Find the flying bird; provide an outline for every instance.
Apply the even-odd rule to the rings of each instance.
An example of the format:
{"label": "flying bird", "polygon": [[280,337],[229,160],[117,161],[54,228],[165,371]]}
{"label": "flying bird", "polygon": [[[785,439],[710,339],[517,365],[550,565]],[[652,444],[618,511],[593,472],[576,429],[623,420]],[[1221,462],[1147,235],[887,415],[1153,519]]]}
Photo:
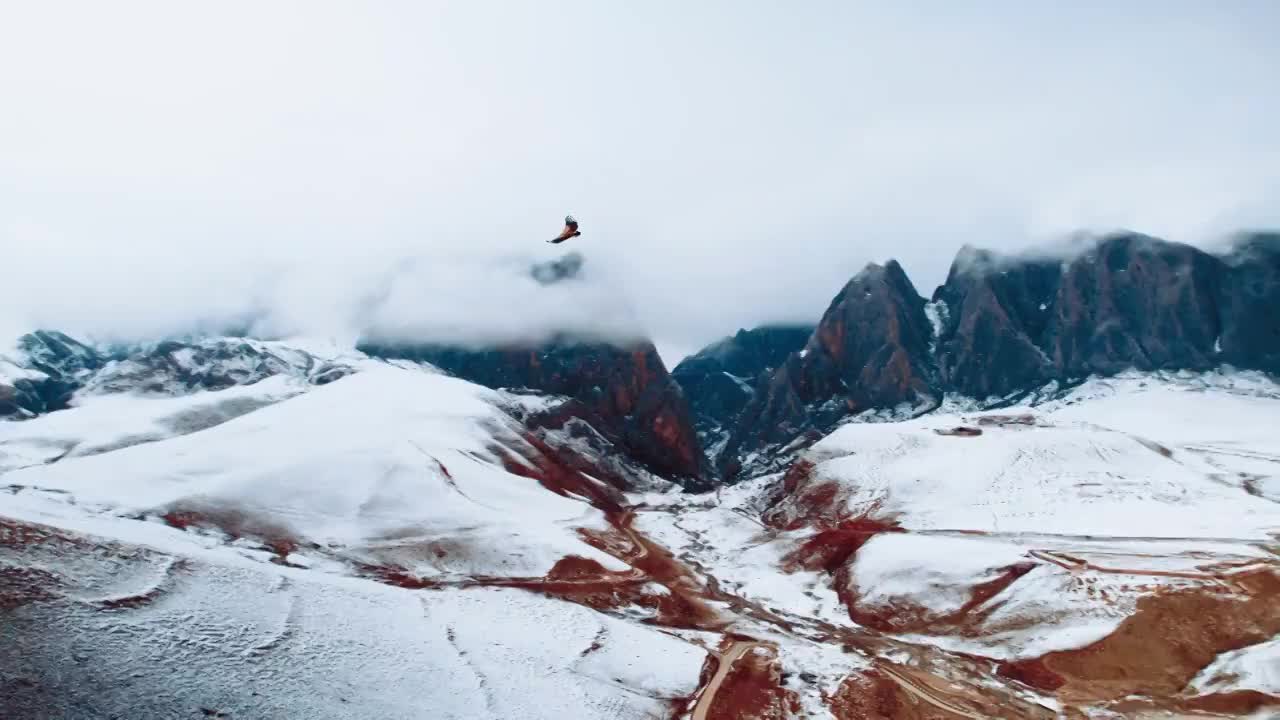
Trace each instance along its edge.
{"label": "flying bird", "polygon": [[569,238],[581,235],[581,233],[578,229],[578,222],[571,216],[566,216],[565,221],[565,226],[560,235],[553,239],[548,241],[549,243],[556,244],[563,242]]}

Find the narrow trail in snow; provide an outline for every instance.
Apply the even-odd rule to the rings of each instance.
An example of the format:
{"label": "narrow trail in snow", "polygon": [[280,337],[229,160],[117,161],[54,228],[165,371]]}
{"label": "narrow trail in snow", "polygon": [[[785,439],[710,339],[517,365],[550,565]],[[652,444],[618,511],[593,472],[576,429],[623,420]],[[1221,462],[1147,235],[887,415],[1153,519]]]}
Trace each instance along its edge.
{"label": "narrow trail in snow", "polygon": [[1176,570],[1163,570],[1152,568],[1128,568],[1104,566],[1065,553],[1041,550],[1032,550],[1028,553],[1035,558],[1073,572],[1084,570],[1109,574],[1151,576],[1223,582],[1228,583],[1232,582],[1232,575],[1244,573],[1274,566],[1274,562],[1264,559],[1260,559],[1231,566],[1220,571],[1200,570],[1196,571]]}

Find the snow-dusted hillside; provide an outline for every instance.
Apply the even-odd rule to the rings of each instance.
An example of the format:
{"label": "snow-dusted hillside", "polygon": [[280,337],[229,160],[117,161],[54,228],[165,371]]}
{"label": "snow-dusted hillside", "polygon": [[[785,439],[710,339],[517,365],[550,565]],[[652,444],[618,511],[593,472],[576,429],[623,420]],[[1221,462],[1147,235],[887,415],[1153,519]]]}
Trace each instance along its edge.
{"label": "snow-dusted hillside", "polygon": [[[122,365],[149,379],[145,387],[114,393],[108,383],[89,383],[67,410],[0,426],[0,600],[17,658],[0,666],[0,693],[10,717],[144,717],[225,713],[229,717],[573,717],[660,717],[696,690],[705,648],[526,589],[570,557],[655,600],[664,590],[632,576],[629,565],[585,541],[611,529],[604,512],[621,493],[597,480],[555,476],[556,458],[512,416],[555,401],[494,392],[410,363],[386,363],[348,353],[342,378],[317,386],[302,372],[272,372],[217,391],[151,383],[158,374],[133,361],[105,365],[102,375],[117,379]],[[275,347],[272,355],[299,358],[292,369],[318,366],[305,351]],[[500,586],[468,588],[476,578]]]}
{"label": "snow-dusted hillside", "polygon": [[421,364],[383,361],[330,348],[214,342],[143,350],[88,371],[66,409],[0,425],[0,609],[10,654],[0,665],[0,697],[7,717],[610,718],[971,718],[1134,717],[1167,712],[1263,717],[1280,706],[1274,647],[1280,631],[1280,502],[1280,387],[1245,373],[1126,377],[1091,382],[1040,406],[977,413],[941,412],[898,423],[847,423],[803,453],[786,471],[700,495],[620,483],[627,458],[597,456],[589,425],[574,432],[525,424],[564,399],[484,389]]}
{"label": "snow-dusted hillside", "polygon": [[1280,387],[1259,375],[1214,373],[1157,377],[1134,375],[1092,382],[1041,406],[968,414],[938,413],[899,423],[848,423],[809,449],[785,476],[767,476],[727,490],[701,508],[684,504],[641,515],[639,527],[718,577],[721,585],[773,610],[901,640],[918,652],[926,647],[992,659],[999,674],[1039,690],[1065,713],[1074,707],[1107,717],[1158,709],[1226,708],[1229,717],[1254,707],[1280,707],[1270,647],[1280,630],[1280,508],[1273,489],[1280,470]]}

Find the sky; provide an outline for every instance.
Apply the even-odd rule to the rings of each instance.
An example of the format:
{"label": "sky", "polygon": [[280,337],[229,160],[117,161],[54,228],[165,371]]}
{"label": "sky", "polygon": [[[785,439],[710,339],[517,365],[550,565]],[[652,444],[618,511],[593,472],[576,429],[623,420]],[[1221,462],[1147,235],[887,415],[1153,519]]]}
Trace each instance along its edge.
{"label": "sky", "polygon": [[[410,338],[496,340],[566,329],[651,336],[669,362],[737,329],[768,322],[815,321],[846,280],[866,263],[898,258],[923,294],[932,293],[961,244],[1017,250],[1075,230],[1132,229],[1186,242],[1207,243],[1239,228],[1280,227],[1279,3],[1133,0],[1125,3],[947,2],[494,2],[22,2],[0,2],[0,334],[53,326],[96,337],[150,337],[254,318],[256,332],[347,337],[376,332]],[[549,289],[532,281],[523,269],[571,250],[586,257],[582,279]],[[584,234],[561,246],[548,245],[570,212]]]}

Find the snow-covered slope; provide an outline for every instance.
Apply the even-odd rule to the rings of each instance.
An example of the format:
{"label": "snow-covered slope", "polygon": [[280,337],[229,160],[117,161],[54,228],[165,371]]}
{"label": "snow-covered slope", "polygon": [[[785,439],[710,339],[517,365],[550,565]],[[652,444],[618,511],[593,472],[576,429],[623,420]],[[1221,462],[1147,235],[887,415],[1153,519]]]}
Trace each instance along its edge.
{"label": "snow-covered slope", "polygon": [[[571,604],[512,589],[449,589],[413,591],[357,579],[258,563],[228,553],[192,548],[180,538],[170,538],[165,550],[0,522],[0,569],[10,569],[0,609],[6,623],[0,693],[6,718],[211,717],[242,718],[471,718],[662,717],[673,700],[693,693],[706,652],[687,642]],[[25,578],[12,575],[14,564],[27,568]],[[13,596],[26,586],[28,597]]]}
{"label": "snow-covered slope", "polygon": [[0,425],[0,616],[11,652],[0,664],[0,702],[12,717],[624,718],[1078,718],[1209,712],[1236,718],[1280,707],[1273,668],[1280,618],[1279,507],[1274,492],[1280,453],[1280,390],[1266,378],[1237,374],[1126,377],[1087,384],[1037,406],[985,413],[941,412],[902,422],[846,424],[805,452],[787,471],[698,495],[618,483],[626,457],[598,457],[603,444],[580,419],[551,430],[526,423],[565,399],[485,389],[426,366],[322,348],[252,343],[229,355],[235,343],[213,342],[205,356],[172,346],[131,369],[109,363],[89,374],[67,409]]}
{"label": "snow-covered slope", "polygon": [[662,717],[696,691],[707,652],[696,644],[529,589],[574,590],[593,573],[658,605],[665,590],[637,576],[630,566],[586,541],[612,532],[604,511],[618,491],[563,469],[515,417],[557,401],[489,390],[412,363],[385,363],[351,354],[342,377],[320,385],[295,371],[245,376],[225,390],[194,390],[186,385],[136,388],[101,383],[83,389],[70,409],[0,426],[4,493],[0,493],[0,607],[11,652],[0,666],[0,693],[7,717],[433,717]]}
{"label": "snow-covered slope", "polygon": [[1280,504],[1268,492],[1280,469],[1280,387],[1256,374],[1210,374],[1126,377],[1090,382],[1048,403],[996,412],[938,413],[899,423],[849,423],[814,445],[784,475],[766,476],[725,490],[700,504],[654,502],[637,525],[744,597],[788,618],[821,621],[826,635],[873,630],[919,651],[924,647],[995,660],[1002,674],[1091,713],[1228,708],[1233,718],[1256,706],[1279,705],[1267,666],[1270,650],[1232,652],[1280,634],[1280,561]]}
{"label": "snow-covered slope", "polygon": [[[499,394],[437,373],[371,363],[359,373],[194,434],[13,471],[3,475],[6,483],[49,498],[43,513],[58,515],[69,502],[118,515],[165,518],[172,524],[203,526],[294,548],[321,546],[323,554],[370,561],[381,559],[421,574],[541,576],[565,555],[575,554],[618,565],[613,559],[580,541],[576,529],[604,527],[600,512],[585,503],[548,492],[535,481],[506,472],[494,449],[511,446],[518,455],[524,442],[514,421],[498,410]],[[152,403],[156,401],[115,397],[116,402]],[[96,402],[80,410],[97,410]]]}
{"label": "snow-covered slope", "polygon": [[[1261,538],[1280,525],[1275,504],[1214,478],[1199,455],[1186,447],[1186,428],[1161,435],[1160,424],[1178,426],[1171,414],[1144,427],[1135,418],[1148,393],[1136,393],[1102,402],[1100,408],[1067,406],[1062,411],[1037,414],[1034,424],[1001,424],[987,416],[961,417],[936,414],[903,423],[856,423],[847,425],[814,446],[811,455],[820,459],[815,475],[838,483],[843,507],[827,509],[848,517],[871,513],[910,529],[951,529],[1000,533],[1046,533],[1088,535]],[[1249,398],[1221,398],[1244,424],[1266,419],[1280,420],[1273,400],[1261,407]],[[940,435],[956,426],[976,424],[983,433],[975,437]],[[1184,400],[1174,412],[1192,413],[1197,398],[1166,394],[1159,401]],[[1264,443],[1257,453],[1280,451],[1279,443],[1254,437]],[[1232,444],[1253,447],[1247,434]],[[1211,435],[1191,447],[1214,443]],[[1114,428],[1105,424],[1112,416],[1120,422]],[[1145,431],[1145,435],[1129,433],[1129,428]]]}
{"label": "snow-covered slope", "polygon": [[0,423],[0,472],[75,457],[93,455],[199,431],[301,393],[308,388],[304,382],[288,376],[275,376],[250,385],[235,386],[222,391],[198,391],[188,395],[171,396],[139,396],[132,394],[90,394],[76,399],[74,411],[54,412],[22,422]]}

